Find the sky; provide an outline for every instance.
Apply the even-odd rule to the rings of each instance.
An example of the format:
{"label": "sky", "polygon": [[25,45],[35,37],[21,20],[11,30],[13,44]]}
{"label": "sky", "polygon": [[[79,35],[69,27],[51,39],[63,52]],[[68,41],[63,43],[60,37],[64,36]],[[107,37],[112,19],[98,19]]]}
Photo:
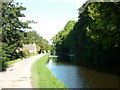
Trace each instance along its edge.
{"label": "sky", "polygon": [[65,25],[69,20],[73,20],[77,21],[78,19],[78,8],[80,8],[86,0],[14,0],[14,2],[18,2],[23,4],[22,6],[26,7],[27,9],[21,13],[24,13],[26,17],[20,19],[24,21],[27,20],[34,20],[34,21],[39,23],[35,24],[31,24],[29,25],[33,28],[31,29],[34,30],[38,32],[42,37],[49,41],[50,41],[50,39],[56,35],[59,31],[63,29]]}

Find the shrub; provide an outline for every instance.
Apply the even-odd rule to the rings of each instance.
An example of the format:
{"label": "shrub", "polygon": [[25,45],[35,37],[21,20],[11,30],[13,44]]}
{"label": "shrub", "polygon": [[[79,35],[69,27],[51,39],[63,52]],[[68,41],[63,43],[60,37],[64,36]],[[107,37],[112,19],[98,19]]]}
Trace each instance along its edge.
{"label": "shrub", "polygon": [[20,52],[22,52],[23,57],[26,57],[30,55],[30,53],[28,49],[24,49]]}

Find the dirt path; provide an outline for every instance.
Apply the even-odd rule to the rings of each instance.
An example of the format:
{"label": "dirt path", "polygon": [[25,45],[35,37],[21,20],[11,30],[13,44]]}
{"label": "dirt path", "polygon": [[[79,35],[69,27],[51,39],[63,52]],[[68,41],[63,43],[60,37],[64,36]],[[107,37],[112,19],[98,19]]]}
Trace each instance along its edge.
{"label": "dirt path", "polygon": [[40,54],[42,55],[33,56],[27,59],[22,60],[17,62],[12,65],[12,67],[8,68],[7,69],[5,72],[0,72],[0,89],[3,88],[32,88],[31,81],[31,67],[33,63],[34,62],[38,59],[44,55],[45,54]]}

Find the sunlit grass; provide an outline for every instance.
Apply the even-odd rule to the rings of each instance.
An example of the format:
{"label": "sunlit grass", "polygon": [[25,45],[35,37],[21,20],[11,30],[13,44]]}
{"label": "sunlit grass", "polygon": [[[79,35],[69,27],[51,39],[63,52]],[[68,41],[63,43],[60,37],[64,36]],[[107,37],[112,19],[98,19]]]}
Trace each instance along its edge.
{"label": "sunlit grass", "polygon": [[66,88],[66,86],[57,78],[53,75],[52,74],[48,68],[45,66],[47,65],[45,65],[48,59],[48,54],[44,56],[34,63],[32,69],[32,78],[33,86],[36,88]]}
{"label": "sunlit grass", "polygon": [[19,58],[21,59],[11,60],[13,61],[8,61],[6,62],[7,66],[8,67],[10,66],[8,65],[14,64],[14,63],[19,61],[25,58]]}
{"label": "sunlit grass", "polygon": [[22,60],[26,58],[30,58],[29,57],[38,55],[40,54],[31,54],[31,55],[26,57],[22,57],[18,59],[9,61],[6,62],[6,66],[9,67],[9,65],[14,64],[14,63]]}

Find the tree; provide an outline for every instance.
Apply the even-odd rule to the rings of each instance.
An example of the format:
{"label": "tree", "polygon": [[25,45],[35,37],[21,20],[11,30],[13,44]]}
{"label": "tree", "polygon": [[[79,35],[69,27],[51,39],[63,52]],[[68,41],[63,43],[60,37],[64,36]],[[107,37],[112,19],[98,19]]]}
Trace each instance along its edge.
{"label": "tree", "polygon": [[89,17],[95,22],[92,22],[87,28],[88,37],[89,35],[96,43],[96,45],[100,46],[101,44],[101,49],[104,51],[100,54],[103,55],[101,54],[105,55],[100,57],[103,57],[100,59],[104,60],[105,60],[105,59],[110,61],[111,59],[111,61],[115,60],[116,62],[116,59],[120,58],[118,54],[120,53],[120,25],[119,26],[120,21],[119,20],[120,5],[119,1],[118,3],[112,2],[114,3],[107,3],[103,2],[105,3],[90,3],[92,4],[88,7]]}
{"label": "tree", "polygon": [[[70,42],[69,44],[70,40],[71,39],[67,39],[67,37],[70,31],[72,31],[74,26],[76,22],[74,21],[68,21],[65,26],[64,29],[59,32],[58,33],[53,39],[53,46],[52,44],[53,49],[55,49],[56,54],[61,55],[65,55],[71,52],[69,52],[70,50],[69,46],[70,48]],[[53,51],[52,53],[54,53]]]}
{"label": "tree", "polygon": [[22,10],[26,10],[26,8],[22,6],[17,3],[15,4],[12,2],[2,2],[1,15],[2,13],[1,17],[2,25],[0,29],[1,32],[2,30],[2,42],[3,48],[2,46],[3,53],[2,58],[3,64],[3,68],[4,66],[6,61],[11,60],[13,60],[19,57],[21,57],[16,53],[16,49],[19,47],[22,47],[23,41],[24,35],[25,37],[25,32],[21,29],[31,28],[29,27],[27,22],[21,22],[19,19],[19,17],[24,17],[26,16],[22,13],[21,12]]}
{"label": "tree", "polygon": [[53,39],[53,44],[52,46],[54,50],[52,51],[56,51],[58,55],[62,56],[61,53],[64,54],[68,53],[73,54],[76,56],[73,60],[72,62],[81,63],[88,65],[87,64],[101,65],[113,63],[112,65],[115,64],[114,67],[120,60],[120,55],[119,57],[120,49],[120,28],[119,21],[120,5],[119,1],[118,3],[112,2],[114,3],[98,2],[95,3],[91,2],[87,2],[83,4],[83,6],[78,9],[79,11],[79,19],[75,24],[73,27],[73,29],[71,30],[67,27],[69,30],[65,29],[60,31]]}
{"label": "tree", "polygon": [[36,43],[37,45],[37,51],[40,52],[44,52],[44,51],[48,52],[49,48],[49,44],[47,40],[43,39],[43,37],[38,34],[35,30],[30,31],[26,32],[26,36],[27,35],[24,39],[24,44],[31,44]]}

